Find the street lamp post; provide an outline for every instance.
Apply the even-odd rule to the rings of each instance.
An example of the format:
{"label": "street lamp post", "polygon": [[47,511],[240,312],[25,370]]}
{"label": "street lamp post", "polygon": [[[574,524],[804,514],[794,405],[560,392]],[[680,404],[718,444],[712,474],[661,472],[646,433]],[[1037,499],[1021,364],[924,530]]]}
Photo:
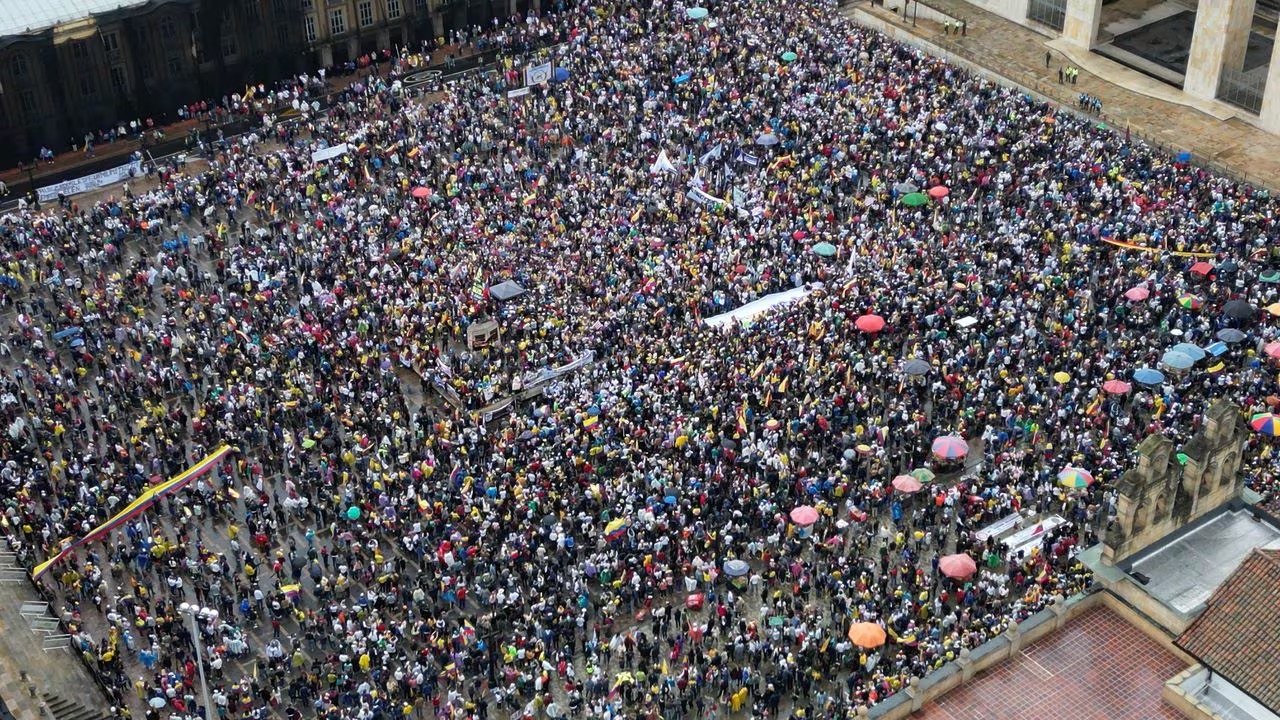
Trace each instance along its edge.
{"label": "street lamp post", "polygon": [[199,620],[204,620],[211,623],[216,622],[219,614],[216,609],[183,602],[178,607],[179,612],[189,620],[191,633],[196,654],[196,664],[198,669],[204,708],[204,720],[214,720],[214,715],[205,673],[202,649],[202,637],[199,626]]}
{"label": "street lamp post", "polygon": [[36,161],[34,160],[27,164],[25,168],[27,172],[29,183],[28,187],[33,199],[34,205],[34,209],[39,210],[40,206],[38,195],[38,191],[35,185],[34,174],[34,170],[36,166]]}

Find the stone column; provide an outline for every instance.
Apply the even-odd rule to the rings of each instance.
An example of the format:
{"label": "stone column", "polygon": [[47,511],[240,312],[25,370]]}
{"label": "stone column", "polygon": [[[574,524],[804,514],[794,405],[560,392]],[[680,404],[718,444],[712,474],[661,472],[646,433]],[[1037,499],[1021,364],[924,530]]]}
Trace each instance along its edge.
{"label": "stone column", "polygon": [[1063,31],[1063,38],[1075,45],[1087,50],[1091,50],[1097,40],[1102,6],[1102,0],[1067,0]]}
{"label": "stone column", "polygon": [[1010,642],[1010,646],[1009,657],[1016,655],[1021,649],[1022,645],[1022,637],[1020,631],[1020,623],[1016,621],[1012,621],[1008,627],[1005,633]]}
{"label": "stone column", "polygon": [[967,683],[972,679],[974,672],[974,664],[971,658],[971,650],[967,647],[963,647],[960,652],[958,662],[962,675],[962,682]]}
{"label": "stone column", "polygon": [[1260,116],[1261,125],[1268,131],[1274,133],[1280,133],[1280,42],[1273,48]]}
{"label": "stone column", "polygon": [[1189,94],[1202,99],[1216,99],[1219,82],[1223,68],[1242,69],[1245,52],[1249,38],[1256,0],[1214,0],[1199,3],[1183,89]]}

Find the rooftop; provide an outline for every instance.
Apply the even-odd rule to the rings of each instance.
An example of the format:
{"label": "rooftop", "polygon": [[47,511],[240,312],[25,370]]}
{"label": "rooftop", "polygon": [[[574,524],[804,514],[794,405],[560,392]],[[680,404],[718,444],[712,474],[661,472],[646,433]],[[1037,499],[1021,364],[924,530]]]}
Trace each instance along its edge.
{"label": "rooftop", "polygon": [[1280,548],[1280,529],[1255,519],[1248,510],[1232,510],[1215,515],[1202,524],[1145,554],[1132,564],[1131,571],[1151,578],[1144,590],[1163,604],[1186,616],[1192,616],[1200,610],[1213,593],[1255,548]]}
{"label": "rooftop", "polygon": [[58,25],[88,17],[92,15],[122,8],[149,4],[150,0],[2,0],[0,4],[0,38],[39,32]]}
{"label": "rooftop", "polygon": [[1109,720],[1181,720],[1182,716],[1160,698],[1164,682],[1184,669],[1186,664],[1106,607],[1094,607],[1071,621],[1068,625],[1023,648],[1021,652],[924,707],[916,720],[1076,720],[1102,718]]}
{"label": "rooftop", "polygon": [[1204,611],[1177,640],[1177,644],[1209,668],[1274,712],[1280,711],[1280,684],[1275,681],[1280,675],[1280,603],[1275,602],[1280,593],[1280,550],[1253,550],[1210,599]]}

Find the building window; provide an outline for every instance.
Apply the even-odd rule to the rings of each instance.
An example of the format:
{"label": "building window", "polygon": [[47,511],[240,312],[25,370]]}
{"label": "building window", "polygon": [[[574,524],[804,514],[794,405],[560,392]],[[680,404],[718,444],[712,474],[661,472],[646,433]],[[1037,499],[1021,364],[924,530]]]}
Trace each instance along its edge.
{"label": "building window", "polygon": [[19,54],[14,56],[11,62],[11,67],[12,75],[16,78],[20,78],[25,77],[28,73],[28,67],[26,58],[24,54]]}
{"label": "building window", "polygon": [[27,89],[20,92],[19,96],[20,106],[24,116],[29,117],[35,113],[36,105],[35,96],[33,90]]}
{"label": "building window", "polygon": [[416,0],[416,13],[420,15],[425,15],[428,11],[429,0]]}
{"label": "building window", "polygon": [[176,31],[173,19],[168,17],[162,19],[159,26],[159,31],[162,38],[169,39],[173,38]]}
{"label": "building window", "polygon": [[82,77],[80,80],[80,88],[83,96],[89,96],[93,95],[95,89],[91,78],[87,77]]}
{"label": "building window", "polygon": [[259,11],[258,0],[245,0],[244,9],[244,14],[246,18],[252,21],[255,21],[259,19]]}
{"label": "building window", "polygon": [[401,7],[400,0],[386,0],[387,14],[387,18],[390,20],[394,20],[400,18],[401,14]]}
{"label": "building window", "polygon": [[276,26],[277,43],[283,48],[283,47],[288,45],[290,41],[289,34],[289,27],[287,24],[279,23]]}
{"label": "building window", "polygon": [[335,36],[343,34],[346,30],[345,21],[345,14],[343,9],[332,9],[330,13],[330,23],[331,35]]}
{"label": "building window", "polygon": [[368,27],[373,25],[374,19],[372,0],[366,0],[358,5],[358,11],[359,23],[361,27]]}
{"label": "building window", "polygon": [[82,41],[75,41],[71,43],[71,53],[73,58],[82,60],[88,58],[88,50],[86,44]]}
{"label": "building window", "polygon": [[113,52],[118,51],[119,47],[118,36],[114,33],[110,33],[108,34],[102,35],[104,49],[109,52]]}
{"label": "building window", "polygon": [[234,34],[225,30],[221,36],[221,50],[224,58],[229,58],[235,56],[238,51]]}
{"label": "building window", "polygon": [[303,10],[313,10],[314,6],[313,0],[301,0],[301,6]]}
{"label": "building window", "polygon": [[177,78],[181,76],[182,70],[180,59],[177,56],[168,58],[168,67],[169,73],[172,78]]}
{"label": "building window", "polygon": [[306,38],[309,43],[314,43],[317,39],[317,33],[316,18],[311,15],[304,16],[304,30]]}
{"label": "building window", "polygon": [[113,66],[110,70],[110,75],[113,87],[118,91],[125,91],[127,87],[126,75],[123,67],[119,66]]}
{"label": "building window", "polygon": [[150,57],[143,55],[139,61],[139,68],[141,77],[145,81],[149,81],[153,79],[154,75],[153,68]]}

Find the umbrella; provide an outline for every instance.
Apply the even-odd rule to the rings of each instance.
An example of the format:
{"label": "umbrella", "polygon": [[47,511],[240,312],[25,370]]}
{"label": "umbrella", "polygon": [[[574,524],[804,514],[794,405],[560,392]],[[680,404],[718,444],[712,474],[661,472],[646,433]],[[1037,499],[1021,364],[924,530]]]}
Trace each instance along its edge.
{"label": "umbrella", "polygon": [[1228,274],[1237,272],[1239,267],[1237,263],[1233,260],[1227,260],[1217,266],[1217,270],[1221,273],[1228,273]]}
{"label": "umbrella", "polygon": [[1247,337],[1246,333],[1236,328],[1225,328],[1217,333],[1216,337],[1221,341],[1230,344],[1241,342]]}
{"label": "umbrella", "polygon": [[966,579],[973,575],[977,570],[976,562],[965,552],[941,557],[938,563],[939,570],[948,577],[954,579]]}
{"label": "umbrella", "polygon": [[859,647],[868,649],[880,647],[885,643],[887,635],[885,630],[877,623],[861,622],[852,625],[848,632],[848,639]]}
{"label": "umbrella", "polygon": [[892,486],[900,492],[907,494],[916,492],[922,489],[922,485],[920,481],[910,475],[899,475],[893,479]]}
{"label": "umbrella", "polygon": [[832,244],[828,242],[819,242],[812,247],[812,251],[821,257],[830,257],[835,255],[838,249]]}
{"label": "umbrella", "polygon": [[780,57],[781,60],[788,63],[793,62],[798,58],[797,53],[790,51],[786,51],[781,54]]}
{"label": "umbrella", "polygon": [[1150,290],[1143,286],[1138,286],[1131,288],[1124,293],[1125,298],[1133,302],[1137,302],[1145,300],[1150,296]]}
{"label": "umbrella", "polygon": [[911,471],[909,475],[922,483],[929,482],[933,480],[936,476],[935,473],[927,468],[918,468]]}
{"label": "umbrella", "polygon": [[710,12],[706,8],[700,7],[691,7],[686,12],[688,18],[694,20],[700,20],[706,18]]}
{"label": "umbrella", "polygon": [[428,197],[431,193],[430,189],[424,186],[420,186],[413,189],[412,194],[414,198],[420,199]]}
{"label": "umbrella", "polygon": [[1273,437],[1280,433],[1280,417],[1272,413],[1261,413],[1253,416],[1250,421],[1250,427],[1257,433]]}
{"label": "umbrella", "polygon": [[1212,356],[1217,357],[1227,352],[1227,346],[1224,342],[1218,341],[1204,347],[1207,354]]}
{"label": "umbrella", "polygon": [[798,525],[803,526],[813,525],[818,520],[819,514],[817,510],[811,506],[803,505],[793,508],[790,514],[790,519]]}
{"label": "umbrella", "polygon": [[1271,342],[1264,346],[1263,350],[1266,355],[1274,359],[1280,359],[1280,342]]}
{"label": "umbrella", "polygon": [[935,200],[939,200],[948,196],[949,194],[949,188],[942,185],[938,185],[928,189],[927,193],[929,197]]}
{"label": "umbrella", "polygon": [[1140,368],[1134,372],[1133,378],[1137,382],[1144,385],[1157,385],[1161,383],[1165,380],[1164,374],[1158,370],[1150,368]]}
{"label": "umbrella", "polygon": [[1266,283],[1276,283],[1280,282],[1280,269],[1273,269],[1264,270],[1259,276],[1259,281]]}
{"label": "umbrella", "polygon": [[1269,305],[1265,308],[1268,313],[1273,316],[1280,316],[1280,302]]}
{"label": "umbrella", "polygon": [[1197,310],[1203,305],[1203,300],[1197,296],[1188,293],[1184,293],[1178,297],[1178,303],[1182,308]]}
{"label": "umbrella", "polygon": [[901,199],[901,203],[909,207],[918,207],[928,203],[928,197],[923,193],[917,192],[913,192],[903,196]]}
{"label": "umbrella", "polygon": [[1130,384],[1126,382],[1116,379],[1105,381],[1103,387],[1104,391],[1111,394],[1126,394],[1132,389]]}
{"label": "umbrella", "polygon": [[1254,317],[1258,310],[1247,301],[1238,299],[1227,302],[1223,309],[1223,313],[1229,318],[1235,320],[1246,320]]}
{"label": "umbrella", "polygon": [[1060,384],[1064,384],[1070,381],[1071,377],[1069,374],[1064,371],[1058,371],[1053,374],[1053,379]]}
{"label": "umbrella", "polygon": [[904,181],[895,184],[893,187],[894,192],[900,195],[905,195],[917,192],[918,190],[918,186],[908,181]]}
{"label": "umbrella", "polygon": [[967,455],[969,447],[964,438],[957,435],[948,435],[936,438],[932,444],[932,451],[935,456],[945,460],[952,460],[961,458]]}
{"label": "umbrella", "polygon": [[749,564],[740,559],[733,559],[725,562],[723,566],[723,570],[726,575],[730,577],[741,577],[747,575],[750,570]]}
{"label": "umbrella", "polygon": [[1213,267],[1210,263],[1203,261],[1199,261],[1192,265],[1189,271],[1194,274],[1202,276],[1206,276],[1213,271]]}
{"label": "umbrella", "polygon": [[1057,476],[1058,482],[1062,486],[1070,488],[1082,488],[1086,487],[1094,482],[1093,476],[1087,471],[1083,469],[1071,466],[1067,466],[1060,471]]}
{"label": "umbrella", "polygon": [[1164,365],[1177,370],[1184,370],[1189,368],[1196,362],[1193,358],[1183,353],[1170,350],[1164,354],[1161,361]]}
{"label": "umbrella", "polygon": [[554,82],[564,82],[570,77],[570,73],[566,68],[558,67],[554,69],[553,78]]}
{"label": "umbrella", "polygon": [[772,133],[764,133],[756,138],[756,144],[763,146],[770,146],[777,145],[779,141],[778,137]]}
{"label": "umbrella", "polygon": [[858,317],[855,321],[855,326],[860,330],[867,333],[877,333],[884,329],[885,325],[884,319],[880,316],[873,314],[868,314]]}
{"label": "umbrella", "polygon": [[1175,345],[1169,350],[1181,353],[1191,357],[1193,361],[1203,360],[1206,354],[1204,350],[1197,346],[1191,343],[1183,342]]}
{"label": "umbrella", "polygon": [[931,368],[928,362],[918,358],[913,358],[904,362],[902,369],[905,374],[912,376],[922,376],[928,374]]}

